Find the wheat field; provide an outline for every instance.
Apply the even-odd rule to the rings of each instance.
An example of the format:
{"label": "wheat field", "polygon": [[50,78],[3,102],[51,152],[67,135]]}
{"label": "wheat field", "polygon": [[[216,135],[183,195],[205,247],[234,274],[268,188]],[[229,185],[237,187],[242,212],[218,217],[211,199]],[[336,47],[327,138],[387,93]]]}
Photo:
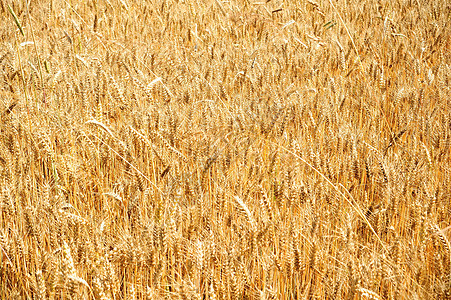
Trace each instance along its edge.
{"label": "wheat field", "polygon": [[0,299],[435,299],[451,299],[451,106],[450,77],[451,73],[450,2],[439,0],[325,0],[273,1],[93,0],[46,0],[22,1],[0,0]]}

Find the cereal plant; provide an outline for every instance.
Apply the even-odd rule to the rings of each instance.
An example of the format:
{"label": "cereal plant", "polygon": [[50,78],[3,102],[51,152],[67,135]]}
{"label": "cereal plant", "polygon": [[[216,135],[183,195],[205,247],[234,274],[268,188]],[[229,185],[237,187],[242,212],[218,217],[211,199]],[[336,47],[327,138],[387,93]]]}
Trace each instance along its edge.
{"label": "cereal plant", "polygon": [[0,0],[0,223],[0,299],[436,299],[451,299],[451,80],[450,2],[441,0],[270,0],[266,1],[180,0],[46,0],[26,1]]}

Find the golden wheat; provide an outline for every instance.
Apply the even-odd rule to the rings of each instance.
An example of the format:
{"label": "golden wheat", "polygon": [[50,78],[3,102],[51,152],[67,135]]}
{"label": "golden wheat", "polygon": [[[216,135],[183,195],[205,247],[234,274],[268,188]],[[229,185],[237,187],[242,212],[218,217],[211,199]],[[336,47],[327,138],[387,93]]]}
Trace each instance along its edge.
{"label": "golden wheat", "polygon": [[451,217],[451,96],[449,84],[451,71],[449,5],[446,1],[374,0],[262,1],[186,1],[164,0],[142,1],[0,1],[0,121],[0,299],[450,299],[451,273],[450,223]]}

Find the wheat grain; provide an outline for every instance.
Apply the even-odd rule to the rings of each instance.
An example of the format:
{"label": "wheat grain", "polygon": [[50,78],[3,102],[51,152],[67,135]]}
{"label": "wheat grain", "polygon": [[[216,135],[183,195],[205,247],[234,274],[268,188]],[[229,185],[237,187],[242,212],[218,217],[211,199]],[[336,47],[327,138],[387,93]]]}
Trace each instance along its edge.
{"label": "wheat grain", "polygon": [[365,299],[446,299],[449,295],[450,250],[448,233],[450,181],[449,45],[446,1],[329,1],[285,2],[283,7],[274,1],[253,3],[234,1],[130,1],[72,4],[56,0],[0,3],[0,15],[6,21],[0,24],[0,120],[0,262],[1,276],[0,293],[2,298],[97,299],[168,299],[177,298],[234,299],[360,298]]}

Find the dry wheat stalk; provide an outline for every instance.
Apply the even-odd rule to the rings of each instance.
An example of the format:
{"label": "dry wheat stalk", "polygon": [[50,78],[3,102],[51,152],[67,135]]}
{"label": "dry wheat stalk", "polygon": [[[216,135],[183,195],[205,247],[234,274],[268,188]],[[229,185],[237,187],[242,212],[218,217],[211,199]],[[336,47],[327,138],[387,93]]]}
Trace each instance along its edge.
{"label": "dry wheat stalk", "polygon": [[449,243],[451,131],[449,124],[450,34],[446,1],[331,1],[284,2],[196,1],[108,1],[94,5],[54,0],[0,4],[0,85],[0,240],[1,298],[98,299],[236,299],[358,298],[365,299],[446,299],[449,295],[450,247]]}

